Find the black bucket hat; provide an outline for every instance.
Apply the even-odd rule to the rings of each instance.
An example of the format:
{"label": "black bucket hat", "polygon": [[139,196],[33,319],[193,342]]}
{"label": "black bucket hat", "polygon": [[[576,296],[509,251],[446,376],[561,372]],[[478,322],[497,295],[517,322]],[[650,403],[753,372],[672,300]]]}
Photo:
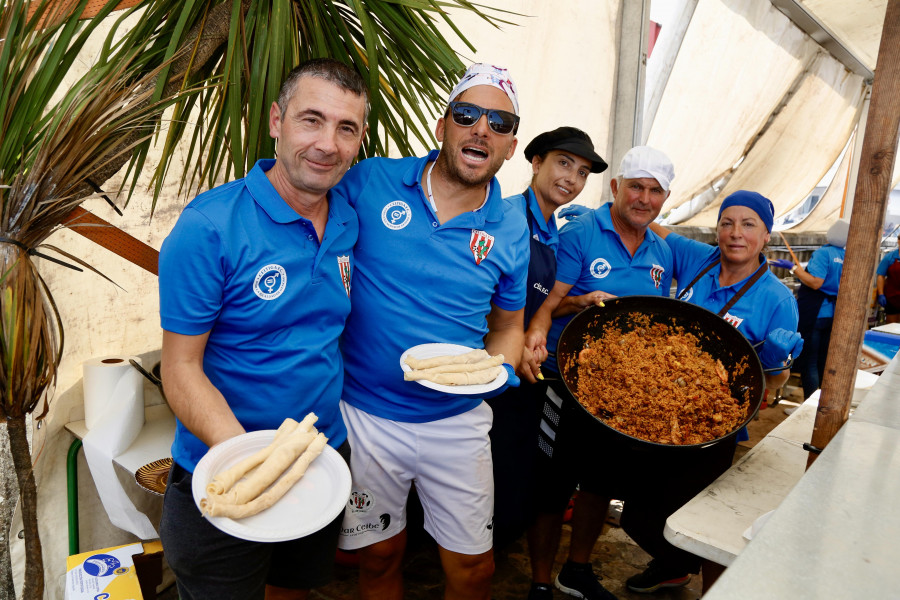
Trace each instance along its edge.
{"label": "black bucket hat", "polygon": [[589,136],[583,131],[573,127],[563,126],[551,131],[545,132],[534,138],[526,147],[524,151],[525,157],[530,163],[535,155],[543,155],[551,150],[560,150],[570,152],[592,162],[591,173],[600,173],[607,169],[608,165],[594,150],[593,144]]}

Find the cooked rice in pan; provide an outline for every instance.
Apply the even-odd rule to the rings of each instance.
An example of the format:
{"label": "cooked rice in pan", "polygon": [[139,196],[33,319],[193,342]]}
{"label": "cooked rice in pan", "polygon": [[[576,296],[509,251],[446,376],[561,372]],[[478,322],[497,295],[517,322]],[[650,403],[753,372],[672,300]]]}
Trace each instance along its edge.
{"label": "cooked rice in pan", "polygon": [[[697,337],[680,327],[650,322],[646,315],[633,313],[628,316],[633,326],[630,331],[623,332],[613,324],[606,324],[599,339],[586,335],[584,348],[578,355],[578,387],[576,396],[579,402],[608,425],[632,437],[663,444],[686,445],[708,442],[726,435],[743,423],[750,402],[741,403],[732,397],[728,383],[729,375],[722,363],[700,348]],[[742,373],[747,365],[745,358],[738,366],[736,375]]]}

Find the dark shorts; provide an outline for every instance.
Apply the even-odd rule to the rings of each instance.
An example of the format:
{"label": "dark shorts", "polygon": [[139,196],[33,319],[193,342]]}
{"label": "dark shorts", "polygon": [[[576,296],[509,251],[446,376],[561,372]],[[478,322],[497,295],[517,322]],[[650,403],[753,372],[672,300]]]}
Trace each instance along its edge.
{"label": "dark shorts", "polygon": [[558,375],[545,370],[546,381],[540,384],[543,398],[538,436],[538,451],[535,470],[535,507],[538,512],[553,513],[564,511],[576,487],[585,491],[607,496],[611,493],[609,474],[604,467],[611,457],[605,456],[596,439],[584,427],[583,418],[575,401],[568,392]]}
{"label": "dark shorts", "polygon": [[[311,589],[328,583],[331,578],[343,512],[322,530],[303,538],[284,542],[262,543],[238,539],[219,530],[203,517],[194,502],[192,494],[192,474],[173,463],[166,490],[160,527],[160,536],[168,563],[175,575],[181,600],[239,600],[264,599],[266,584],[291,589]],[[349,461],[349,445],[345,443],[338,450],[345,461]]]}
{"label": "dark shorts", "polygon": [[494,485],[494,499],[493,536],[495,549],[502,548],[519,538],[532,522],[534,514],[534,480],[534,461],[538,451],[536,446],[538,426],[537,401],[543,402],[543,397],[537,395],[536,391],[543,391],[543,386],[538,387],[524,382],[520,387],[509,388],[501,394],[486,401],[493,411],[493,421],[490,435],[493,463]]}

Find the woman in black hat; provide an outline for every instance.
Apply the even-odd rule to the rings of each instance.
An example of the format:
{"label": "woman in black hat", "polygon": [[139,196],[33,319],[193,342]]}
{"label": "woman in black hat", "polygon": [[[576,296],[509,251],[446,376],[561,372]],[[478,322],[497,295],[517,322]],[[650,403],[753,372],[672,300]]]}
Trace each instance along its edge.
{"label": "woman in black hat", "polygon": [[[508,198],[515,208],[526,213],[531,235],[531,256],[527,281],[528,289],[524,321],[526,327],[553,287],[556,277],[556,251],[559,239],[554,211],[574,200],[583,189],[589,175],[604,171],[608,164],[595,152],[590,136],[575,127],[560,127],[536,136],[525,148],[525,158],[532,164],[533,176],[530,185],[523,194]],[[519,537],[529,525],[533,514],[531,504],[533,459],[539,423],[537,401],[529,385],[523,381],[522,387],[512,388],[488,401],[494,411],[494,423],[491,435],[494,463],[495,489],[494,546],[499,548]]]}

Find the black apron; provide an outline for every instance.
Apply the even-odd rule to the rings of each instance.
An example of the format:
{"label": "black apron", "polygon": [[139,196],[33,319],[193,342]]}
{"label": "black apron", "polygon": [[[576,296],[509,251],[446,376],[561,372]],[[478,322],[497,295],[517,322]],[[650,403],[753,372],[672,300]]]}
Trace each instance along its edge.
{"label": "black apron", "polygon": [[[804,340],[811,340],[816,326],[818,314],[827,295],[823,292],[801,283],[797,291],[797,299],[799,315],[798,326],[798,332]],[[807,344],[796,359],[797,367],[802,373],[808,362],[817,360],[818,349]],[[808,396],[805,389],[804,394]]]}
{"label": "black apron", "polygon": [[889,304],[895,311],[900,309],[900,259],[895,259],[888,268],[884,289],[884,294]]}
{"label": "black apron", "polygon": [[[493,524],[494,546],[500,548],[519,538],[530,524],[532,516],[532,488],[533,460],[539,420],[535,407],[535,388],[542,388],[523,381],[520,387],[508,389],[500,395],[486,401],[494,412],[492,428],[490,434],[492,449],[495,490],[495,507]],[[531,218],[529,214],[530,250],[530,260],[528,268],[526,301],[524,322],[526,326],[544,301],[555,283],[556,257],[552,248],[535,239]],[[527,215],[530,189],[525,195]]]}
{"label": "black apron", "polygon": [[530,245],[530,260],[528,269],[526,301],[524,319],[526,329],[534,315],[547,297],[555,284],[556,266],[556,255],[552,248],[536,239],[533,230],[532,221],[529,217]]}
{"label": "black apron", "polygon": [[[737,302],[768,270],[768,268],[763,268],[767,261],[763,255],[760,255],[761,264],[753,275],[732,297],[717,314],[720,317],[724,317],[727,313]],[[702,270],[697,275],[682,291],[678,296],[678,299],[683,299],[687,292],[709,271],[721,262],[721,259],[712,263]]]}

